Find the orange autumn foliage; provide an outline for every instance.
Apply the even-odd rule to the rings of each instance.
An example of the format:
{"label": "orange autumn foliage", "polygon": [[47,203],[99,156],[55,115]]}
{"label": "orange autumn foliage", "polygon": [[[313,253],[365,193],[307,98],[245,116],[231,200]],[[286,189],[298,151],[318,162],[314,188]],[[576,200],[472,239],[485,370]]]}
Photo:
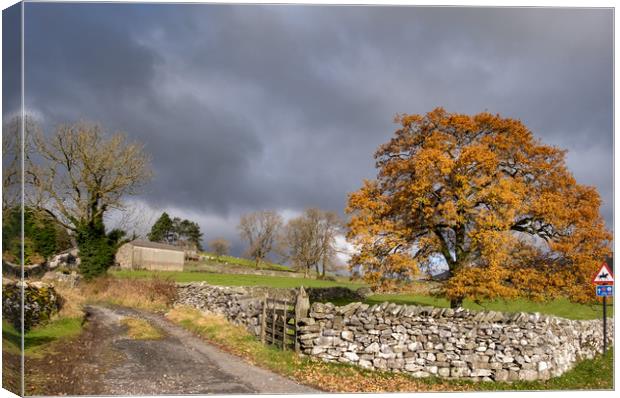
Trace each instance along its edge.
{"label": "orange autumn foliage", "polygon": [[541,143],[520,121],[486,113],[474,115],[454,114],[438,108],[425,115],[398,115],[395,121],[401,125],[389,142],[380,146],[375,155],[378,174],[376,180],[365,180],[361,189],[349,195],[347,212],[351,214],[348,237],[359,250],[351,259],[350,267],[362,269],[365,280],[376,286],[395,279],[407,280],[416,274],[420,266],[442,257],[449,267],[450,277],[443,286],[442,292],[456,307],[466,297],[476,300],[521,297],[541,300],[564,296],[581,302],[592,300],[594,291],[589,280],[602,259],[610,253],[611,233],[606,230],[599,209],[602,201],[595,188],[578,184],[565,165],[565,151]]}

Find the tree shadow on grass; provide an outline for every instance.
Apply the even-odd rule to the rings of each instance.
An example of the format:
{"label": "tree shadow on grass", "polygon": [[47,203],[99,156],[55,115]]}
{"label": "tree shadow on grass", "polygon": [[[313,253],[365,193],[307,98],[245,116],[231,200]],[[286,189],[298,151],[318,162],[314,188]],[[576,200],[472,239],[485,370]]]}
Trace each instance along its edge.
{"label": "tree shadow on grass", "polygon": [[[12,325],[3,322],[2,329],[2,335],[3,339],[12,345],[17,350],[21,351],[21,332]],[[35,348],[39,346],[44,345],[56,340],[56,337],[43,335],[31,335],[27,332],[24,337],[24,349],[29,350]]]}
{"label": "tree shadow on grass", "polygon": [[[12,325],[6,322],[2,322],[2,338],[13,346],[18,349],[21,347],[21,333]],[[6,349],[9,347],[3,347]]]}

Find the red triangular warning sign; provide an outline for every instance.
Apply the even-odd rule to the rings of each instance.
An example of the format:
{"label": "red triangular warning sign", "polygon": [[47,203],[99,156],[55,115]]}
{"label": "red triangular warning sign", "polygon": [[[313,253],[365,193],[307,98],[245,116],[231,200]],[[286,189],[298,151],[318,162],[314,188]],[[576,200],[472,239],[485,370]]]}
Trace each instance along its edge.
{"label": "red triangular warning sign", "polygon": [[614,285],[614,280],[613,275],[608,265],[604,261],[599,270],[592,279],[592,283],[599,285],[605,285],[609,284]]}

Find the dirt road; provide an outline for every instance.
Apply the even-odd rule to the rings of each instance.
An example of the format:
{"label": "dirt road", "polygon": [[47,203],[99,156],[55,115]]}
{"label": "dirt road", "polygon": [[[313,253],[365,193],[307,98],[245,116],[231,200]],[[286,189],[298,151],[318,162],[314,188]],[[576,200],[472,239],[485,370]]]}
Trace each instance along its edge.
{"label": "dirt road", "polygon": [[[64,377],[46,379],[56,381],[46,394],[62,393],[66,394],[109,395],[216,394],[299,393],[314,393],[319,392],[266,370],[255,367],[206,343],[183,329],[171,323],[161,316],[124,308],[109,308],[94,306],[88,308],[88,324],[82,337],[67,348],[80,358],[71,367],[62,372]],[[144,319],[164,333],[164,338],[156,340],[141,340],[129,338],[120,322],[123,317],[130,317]],[[66,359],[56,358],[55,363],[66,363]],[[56,355],[71,355],[63,350]]]}

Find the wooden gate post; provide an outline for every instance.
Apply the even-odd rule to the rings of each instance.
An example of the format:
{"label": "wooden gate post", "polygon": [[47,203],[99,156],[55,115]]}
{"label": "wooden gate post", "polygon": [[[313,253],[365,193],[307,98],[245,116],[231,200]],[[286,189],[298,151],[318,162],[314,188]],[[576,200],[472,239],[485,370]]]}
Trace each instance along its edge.
{"label": "wooden gate post", "polygon": [[271,339],[271,344],[273,344],[277,346],[276,339],[275,335],[277,327],[276,328],[277,322],[277,316],[276,309],[277,307],[276,302],[273,302],[272,321],[272,327],[271,332],[272,330]]}
{"label": "wooden gate post", "polygon": [[302,286],[301,286],[297,295],[295,305],[295,320],[294,318],[295,326],[295,351],[300,353],[300,344],[298,338],[298,333],[299,321],[303,318],[307,317],[310,306],[309,299],[307,294]]}
{"label": "wooden gate post", "polygon": [[265,344],[266,336],[266,326],[267,306],[267,297],[265,294],[265,296],[262,303],[261,326],[261,334],[260,338],[262,343]]}
{"label": "wooden gate post", "polygon": [[282,343],[282,350],[285,351],[286,349],[287,326],[287,322],[288,304],[287,300],[284,300],[283,309],[283,322],[282,327],[283,325],[282,332],[283,330]]}

